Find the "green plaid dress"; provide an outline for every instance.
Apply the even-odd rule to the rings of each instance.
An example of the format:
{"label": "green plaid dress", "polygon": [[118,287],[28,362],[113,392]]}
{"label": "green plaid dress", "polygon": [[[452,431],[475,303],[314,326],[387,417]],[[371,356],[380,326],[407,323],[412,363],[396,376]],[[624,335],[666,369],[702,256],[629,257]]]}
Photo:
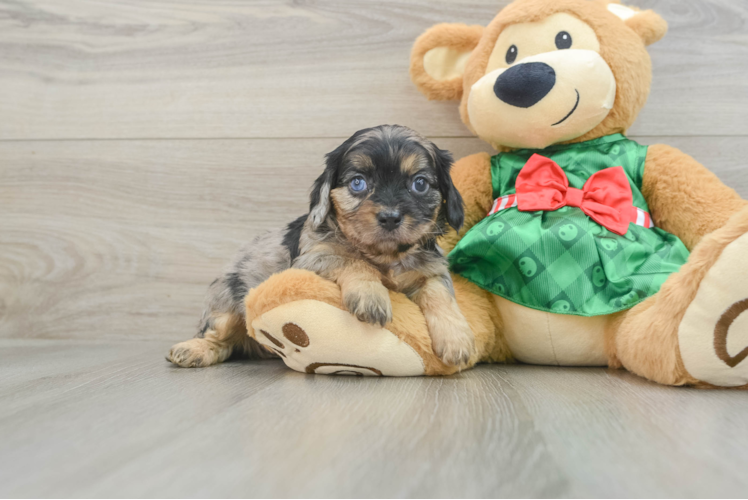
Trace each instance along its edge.
{"label": "green plaid dress", "polygon": [[[451,269],[484,289],[526,307],[555,313],[583,316],[605,315],[630,308],[657,292],[670,274],[678,271],[688,258],[689,252],[679,238],[658,228],[647,228],[631,223],[626,236],[620,236],[597,224],[578,208],[567,206],[552,212],[521,212],[516,207],[502,210],[484,219],[470,230],[449,255]],[[520,150],[493,156],[491,168],[494,199],[515,193],[515,182],[520,171],[533,154],[538,153],[555,161],[566,172],[570,187],[581,189],[589,177],[598,171],[611,167],[622,166],[630,182],[634,206],[648,212],[648,206],[641,192],[647,148],[618,134],[582,143],[550,147],[543,150]]]}

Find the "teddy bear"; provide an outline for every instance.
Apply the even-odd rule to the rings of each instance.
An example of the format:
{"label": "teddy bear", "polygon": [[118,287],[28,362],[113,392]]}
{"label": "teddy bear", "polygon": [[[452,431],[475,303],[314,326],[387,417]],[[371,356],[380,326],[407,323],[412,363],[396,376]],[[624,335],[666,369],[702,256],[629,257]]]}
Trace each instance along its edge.
{"label": "teddy bear", "polygon": [[461,120],[475,135],[496,148],[497,155],[482,153],[459,159],[451,172],[465,205],[465,223],[459,233],[453,231],[439,241],[449,256],[456,298],[475,335],[476,352],[464,366],[448,366],[433,354],[424,318],[417,306],[398,293],[391,293],[394,320],[383,327],[360,323],[342,307],[339,287],[311,273],[293,269],[274,276],[246,297],[248,333],[262,344],[271,347],[263,331],[284,342],[283,360],[290,368],[306,373],[387,376],[449,375],[479,363],[512,362],[564,366],[601,366],[621,368],[663,385],[748,388],[748,203],[693,158],[667,145],[643,146],[625,136],[647,100],[652,76],[651,60],[645,47],[663,38],[668,24],[655,12],[622,5],[615,0],[517,0],[499,12],[486,27],[439,23],[420,36],[412,49],[410,70],[413,83],[428,99],[459,102]]}

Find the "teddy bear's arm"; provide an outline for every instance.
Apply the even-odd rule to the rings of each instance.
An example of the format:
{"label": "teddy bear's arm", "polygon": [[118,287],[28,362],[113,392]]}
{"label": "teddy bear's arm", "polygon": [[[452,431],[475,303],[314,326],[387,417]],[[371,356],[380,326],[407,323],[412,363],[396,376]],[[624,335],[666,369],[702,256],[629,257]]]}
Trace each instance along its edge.
{"label": "teddy bear's arm", "polygon": [[479,153],[462,158],[455,163],[451,172],[452,179],[463,199],[465,212],[464,224],[459,233],[450,228],[447,234],[439,240],[439,245],[447,252],[451,251],[464,234],[487,215],[493,201],[493,193],[491,177],[491,156],[486,153]]}
{"label": "teddy bear's arm", "polygon": [[744,200],[732,189],[724,185],[716,176],[693,158],[677,149],[666,145],[655,145],[649,147],[643,181],[643,193],[649,206],[654,221],[657,226],[679,237],[690,251],[706,235],[724,226],[730,217],[748,205],[748,201]]}

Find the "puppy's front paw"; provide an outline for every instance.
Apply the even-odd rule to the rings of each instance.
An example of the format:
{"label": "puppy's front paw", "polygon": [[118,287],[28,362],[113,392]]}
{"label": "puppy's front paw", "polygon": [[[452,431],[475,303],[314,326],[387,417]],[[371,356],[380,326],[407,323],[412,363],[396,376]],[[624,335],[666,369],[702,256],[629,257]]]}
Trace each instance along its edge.
{"label": "puppy's front paw", "polygon": [[350,286],[343,290],[343,302],[347,310],[357,317],[360,321],[375,325],[383,326],[392,321],[392,307],[388,291],[381,283],[368,281],[362,281]]}
{"label": "puppy's front paw", "polygon": [[427,318],[434,353],[447,365],[459,366],[466,365],[474,355],[476,350],[474,336],[467,322],[461,313],[448,311]]}

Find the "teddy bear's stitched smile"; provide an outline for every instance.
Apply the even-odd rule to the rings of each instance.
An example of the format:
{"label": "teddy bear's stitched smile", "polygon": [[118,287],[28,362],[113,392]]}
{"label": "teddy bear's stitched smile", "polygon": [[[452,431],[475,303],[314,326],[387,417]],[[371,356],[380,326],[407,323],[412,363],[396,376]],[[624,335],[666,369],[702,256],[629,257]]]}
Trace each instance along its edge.
{"label": "teddy bear's stitched smile", "polygon": [[557,126],[561,124],[571,117],[577,109],[579,105],[581,97],[579,92],[576,88],[575,91],[577,95],[577,99],[575,104],[573,108],[563,119],[558,122],[553,124],[552,126]]}

